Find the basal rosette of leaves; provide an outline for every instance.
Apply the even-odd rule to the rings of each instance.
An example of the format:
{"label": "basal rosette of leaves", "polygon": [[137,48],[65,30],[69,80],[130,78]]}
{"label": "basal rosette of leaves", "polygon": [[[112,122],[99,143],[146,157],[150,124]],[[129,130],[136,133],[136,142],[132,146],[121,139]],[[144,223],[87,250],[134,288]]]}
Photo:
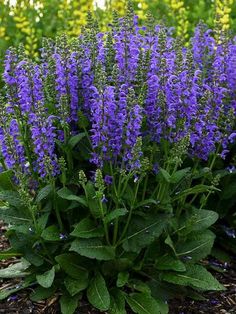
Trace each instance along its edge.
{"label": "basal rosette of leaves", "polygon": [[6,55],[4,72],[5,92],[1,99],[0,130],[2,172],[0,176],[0,196],[1,202],[0,217],[9,225],[7,235],[12,249],[0,254],[1,260],[13,256],[21,256],[21,262],[7,269],[0,270],[0,278],[23,277],[22,282],[13,289],[0,291],[1,300],[26,287],[31,287],[31,300],[41,300],[59,292],[62,313],[73,313],[83,298],[98,310],[113,313],[126,313],[129,307],[134,313],[168,313],[168,300],[177,295],[197,297],[205,290],[220,290],[224,288],[207,270],[201,261],[210,253],[216,235],[209,228],[218,219],[218,214],[206,208],[207,199],[218,190],[220,176],[212,171],[217,160],[224,159],[236,137],[235,128],[235,41],[222,35],[221,40],[216,42],[211,31],[201,24],[196,29],[188,49],[172,36],[170,30],[164,26],[154,25],[151,15],[146,26],[138,26],[138,21],[130,5],[126,16],[120,19],[115,14],[111,30],[106,33],[100,33],[96,21],[89,15],[87,25],[77,39],[71,41],[64,35],[55,40],[44,40],[40,61],[36,64],[21,51],[9,49]]}

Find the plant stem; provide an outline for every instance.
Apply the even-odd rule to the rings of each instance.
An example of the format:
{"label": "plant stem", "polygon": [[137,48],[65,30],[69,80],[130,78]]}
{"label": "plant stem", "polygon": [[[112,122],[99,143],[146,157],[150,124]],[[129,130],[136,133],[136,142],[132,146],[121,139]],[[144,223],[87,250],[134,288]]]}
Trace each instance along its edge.
{"label": "plant stem", "polygon": [[128,218],[122,233],[120,238],[117,243],[117,246],[124,241],[122,241],[122,240],[126,233],[128,229],[131,219],[134,208],[134,205],[137,197],[140,181],[138,181],[135,191],[135,193],[132,204],[131,203],[131,207],[130,209]]}
{"label": "plant stem", "polygon": [[60,214],[59,209],[57,205],[57,198],[56,191],[55,182],[53,179],[52,182],[53,194],[54,206],[55,212],[59,227],[60,231],[63,231],[63,225]]}
{"label": "plant stem", "polygon": [[[211,172],[215,164],[215,162],[217,158],[217,156],[219,152],[221,145],[222,144],[219,144],[215,153],[213,157],[209,167],[209,168]],[[198,192],[197,194],[195,194],[191,201],[190,200],[189,204],[192,204],[199,194]],[[201,184],[204,184],[206,180],[206,177],[204,177],[201,182]]]}

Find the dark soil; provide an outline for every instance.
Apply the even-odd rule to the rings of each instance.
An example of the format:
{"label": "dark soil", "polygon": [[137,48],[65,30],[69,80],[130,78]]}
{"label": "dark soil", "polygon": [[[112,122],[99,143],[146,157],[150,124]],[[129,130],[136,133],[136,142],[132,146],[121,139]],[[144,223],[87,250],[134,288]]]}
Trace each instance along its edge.
{"label": "dark soil", "polygon": [[[175,299],[170,302],[170,314],[232,314],[236,314],[236,262],[235,260],[231,263],[226,265],[218,261],[219,268],[221,268],[223,272],[214,272],[213,275],[225,286],[227,290],[222,292],[213,292],[205,293],[204,296],[207,299],[203,301],[194,301],[190,299]],[[29,313],[37,314],[60,314],[58,301],[59,297],[57,295],[50,299],[38,302],[33,302],[29,299],[29,295],[32,291],[32,289],[25,289],[10,297],[6,300],[0,302],[0,314],[31,314]],[[99,314],[100,312],[91,308],[86,302],[81,302],[78,314]],[[3,225],[0,225],[0,252],[8,248],[8,243],[4,235],[5,230]],[[0,280],[0,290],[7,288],[14,287],[20,282],[16,280]],[[5,261],[0,261],[0,268],[6,267],[17,261],[15,258]],[[209,264],[209,260],[205,262]]]}

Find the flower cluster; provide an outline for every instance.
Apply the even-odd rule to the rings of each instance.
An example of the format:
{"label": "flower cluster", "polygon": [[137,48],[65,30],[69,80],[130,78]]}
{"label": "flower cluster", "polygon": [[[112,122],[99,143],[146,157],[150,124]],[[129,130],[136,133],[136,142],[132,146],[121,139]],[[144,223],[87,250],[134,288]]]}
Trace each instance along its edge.
{"label": "flower cluster", "polygon": [[[171,35],[171,30],[159,25],[155,26],[139,27],[136,16],[129,14],[121,20],[115,18],[110,32],[104,34],[99,32],[95,23],[91,17],[89,23],[77,40],[69,42],[65,36],[50,45],[50,49],[43,48],[41,63],[36,64],[24,57],[17,55],[14,50],[9,50],[6,56],[4,77],[6,88],[6,109],[9,128],[8,137],[11,137],[11,145],[15,145],[17,153],[12,155],[3,126],[1,130],[1,148],[7,167],[12,168],[15,164],[30,163],[33,170],[43,177],[50,175],[55,176],[60,172],[57,162],[60,152],[56,144],[57,140],[66,142],[67,136],[75,135],[83,131],[80,125],[80,113],[90,121],[86,131],[90,138],[91,148],[90,162],[101,168],[107,162],[132,170],[140,168],[144,155],[141,144],[145,142],[159,144],[166,140],[170,145],[181,142],[184,138],[189,138],[188,154],[207,161],[210,154],[217,151],[224,158],[228,151],[228,145],[235,140],[234,122],[236,109],[235,97],[236,85],[236,61],[235,57],[236,45],[233,39],[224,38],[219,42],[214,39],[213,33],[201,24],[196,29],[190,46],[186,48]],[[48,94],[55,95],[48,100]]]}

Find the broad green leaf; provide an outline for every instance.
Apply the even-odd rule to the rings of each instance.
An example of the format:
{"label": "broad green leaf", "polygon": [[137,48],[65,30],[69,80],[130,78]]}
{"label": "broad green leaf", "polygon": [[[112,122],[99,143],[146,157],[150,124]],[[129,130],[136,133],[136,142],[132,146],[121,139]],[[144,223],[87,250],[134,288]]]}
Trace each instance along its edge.
{"label": "broad green leaf", "polygon": [[17,225],[24,225],[28,223],[30,223],[31,219],[27,216],[23,214],[25,213],[22,211],[17,211],[16,209],[7,207],[1,207],[0,210],[0,220],[3,220],[5,223],[13,225],[14,227]]}
{"label": "broad green leaf", "polygon": [[89,258],[93,258],[99,260],[110,260],[115,258],[115,248],[113,247],[104,245],[101,240],[95,239],[77,239],[72,242],[71,246],[70,251],[74,251],[83,256],[85,256]]}
{"label": "broad green leaf", "polygon": [[84,277],[80,277],[80,279],[74,279],[70,277],[66,277],[64,281],[65,286],[70,295],[73,296],[87,288],[89,282],[88,277],[89,276],[82,276]]}
{"label": "broad green leaf", "polygon": [[75,228],[71,234],[73,236],[81,238],[89,238],[102,237],[104,234],[103,228],[97,226],[93,220],[89,218],[85,218],[79,222],[75,227]]}
{"label": "broad green leaf", "polygon": [[184,273],[171,273],[171,272],[163,274],[162,279],[168,282],[179,285],[188,286],[204,290],[225,290],[224,286],[222,285],[202,266],[194,264],[186,264],[186,272]]}
{"label": "broad green leaf", "polygon": [[118,287],[122,287],[128,282],[129,276],[129,272],[120,272],[119,271],[118,276],[116,283],[117,288]]}
{"label": "broad green leaf", "polygon": [[193,187],[180,192],[176,194],[177,195],[172,197],[172,201],[175,201],[182,198],[183,197],[193,194],[203,193],[211,191],[220,191],[219,189],[213,186],[209,186],[201,184]]}
{"label": "broad green leaf", "polygon": [[60,241],[60,232],[58,228],[54,225],[53,225],[51,226],[50,226],[43,230],[42,234],[41,235],[42,238],[47,241]]}
{"label": "broad green leaf", "polygon": [[35,203],[39,203],[46,198],[47,198],[52,191],[52,185],[48,185],[44,187],[40,190],[39,191],[38,193],[35,201],[37,202]]}
{"label": "broad green leaf", "polygon": [[48,222],[48,217],[49,219],[50,213],[48,212],[44,213],[37,219],[38,226],[40,230],[44,230],[45,229]]}
{"label": "broad green leaf", "polygon": [[35,250],[29,249],[31,250],[25,250],[24,254],[24,258],[31,264],[38,267],[42,265],[43,265],[44,261],[44,259],[41,255],[36,253]]}
{"label": "broad green leaf", "polygon": [[59,302],[60,302],[61,313],[64,314],[73,314],[77,308],[78,307],[78,303],[79,299],[77,295],[73,297],[69,295],[63,294],[61,297]]}
{"label": "broad green leaf", "polygon": [[133,293],[126,297],[127,302],[134,313],[141,314],[160,314],[160,309],[158,304],[156,300],[151,296],[147,294],[143,293]]}
{"label": "broad green leaf", "polygon": [[127,313],[125,309],[125,298],[124,293],[120,290],[115,288],[111,290],[111,302],[109,310],[109,314],[125,314]]}
{"label": "broad green leaf", "polygon": [[74,194],[73,193],[73,192],[68,189],[69,188],[64,187],[62,188],[58,191],[57,192],[58,196],[62,198],[63,199],[69,200],[71,201],[75,201],[81,204],[86,207],[87,207],[87,202],[84,200],[85,199]]}
{"label": "broad green leaf", "polygon": [[20,262],[13,264],[5,268],[0,269],[0,278],[11,278],[24,277],[30,273],[26,271],[29,266],[31,265],[26,260],[22,258]]}
{"label": "broad green leaf", "polygon": [[0,173],[0,188],[4,190],[11,190],[15,189],[15,188],[12,182],[13,172],[12,170],[7,170]]}
{"label": "broad green leaf", "polygon": [[132,217],[128,230],[127,235],[123,243],[123,247],[125,251],[135,252],[139,252],[143,248],[152,243],[155,239],[159,237],[164,229],[168,222],[167,216],[158,214],[154,213],[156,214],[147,215],[144,217],[136,216],[138,215]]}
{"label": "broad green leaf", "polygon": [[23,203],[18,192],[9,190],[5,190],[7,191],[1,191],[0,194],[0,201],[4,201],[7,202],[14,207],[18,208],[22,207]]}
{"label": "broad green leaf", "polygon": [[171,177],[170,175],[165,169],[161,168],[160,169],[159,176],[167,182],[170,183]]}
{"label": "broad green leaf", "polygon": [[179,170],[172,174],[170,178],[170,182],[176,184],[180,182],[186,175],[186,174],[190,172],[191,168],[189,167],[184,169]]}
{"label": "broad green leaf", "polygon": [[53,283],[55,275],[55,270],[54,265],[51,269],[40,275],[36,275],[37,282],[43,287],[46,288],[52,287],[51,286]]}
{"label": "broad green leaf", "polygon": [[191,235],[185,240],[180,241],[176,246],[177,256],[183,258],[187,256],[187,257],[191,257],[191,262],[196,262],[210,254],[214,241],[215,237],[214,233],[213,233],[209,230],[205,230],[204,232]]}
{"label": "broad green leaf", "polygon": [[80,265],[81,264],[81,258],[78,256],[72,253],[66,253],[64,254],[58,255],[55,259],[60,266],[65,272],[67,274],[71,277],[79,280],[84,281],[88,278],[88,270],[84,267]]}
{"label": "broad green leaf", "polygon": [[144,282],[138,279],[130,279],[127,285],[132,291],[135,290],[139,292],[145,293],[146,294],[150,294],[151,296],[151,291],[149,285]]}
{"label": "broad green leaf", "polygon": [[53,286],[49,288],[44,288],[40,286],[38,286],[30,295],[30,299],[35,302],[37,302],[41,300],[47,299],[52,296],[55,292],[57,287]]}
{"label": "broad green leaf", "polygon": [[82,139],[86,136],[86,133],[84,132],[82,133],[80,133],[70,138],[69,143],[68,141],[68,145],[72,148],[74,148],[80,141]]}
{"label": "broad green leaf", "polygon": [[180,233],[185,235],[192,232],[197,232],[206,229],[212,225],[216,222],[219,216],[216,212],[208,210],[200,209],[193,209],[190,211],[185,212],[185,216],[182,220],[179,230]]}
{"label": "broad green leaf", "polygon": [[110,295],[106,286],[106,283],[103,277],[100,273],[97,273],[96,275],[91,281],[87,290],[87,297],[89,301],[93,306],[101,311],[105,311],[109,309],[110,305]]}
{"label": "broad green leaf", "polygon": [[117,209],[116,209],[108,214],[104,219],[105,224],[106,223],[110,223],[113,220],[122,216],[125,216],[128,212],[128,210],[124,208],[119,208]]}
{"label": "broad green leaf", "polygon": [[155,264],[155,268],[156,268],[159,270],[172,270],[182,272],[186,270],[184,263],[177,259],[169,255],[164,255],[156,260]]}

